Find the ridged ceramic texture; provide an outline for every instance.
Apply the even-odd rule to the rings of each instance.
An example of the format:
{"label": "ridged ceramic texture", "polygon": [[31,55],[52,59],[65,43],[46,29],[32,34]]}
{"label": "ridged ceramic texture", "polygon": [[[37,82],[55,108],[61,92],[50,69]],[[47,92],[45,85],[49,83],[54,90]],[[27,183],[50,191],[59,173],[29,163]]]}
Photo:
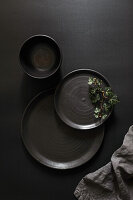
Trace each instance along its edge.
{"label": "ridged ceramic texture", "polygon": [[[72,72],[67,75],[61,82],[58,87],[55,94],[55,107],[56,111],[61,119],[68,125],[74,128],[81,129],[89,129],[94,128],[102,124],[106,119],[105,120],[97,119],[94,117],[94,108],[95,110],[94,104],[93,106],[89,97],[89,88],[88,81],[89,77],[95,77],[101,79],[103,82],[103,87],[105,87],[109,86],[109,84],[107,80],[99,73],[95,71],[87,69],[83,69],[82,71],[81,69]],[[108,117],[111,114],[109,113]]]}
{"label": "ridged ceramic texture", "polygon": [[32,101],[25,110],[22,121],[22,139],[25,146],[29,152],[36,160],[45,165],[54,168],[63,169],[67,169],[76,167],[86,162],[92,158],[99,148],[102,142],[104,134],[104,128],[105,127],[101,126],[95,129],[83,131],[84,130],[77,130],[70,127],[63,123],[58,116],[54,110],[54,95],[53,92],[46,93],[42,93],[32,100]]}

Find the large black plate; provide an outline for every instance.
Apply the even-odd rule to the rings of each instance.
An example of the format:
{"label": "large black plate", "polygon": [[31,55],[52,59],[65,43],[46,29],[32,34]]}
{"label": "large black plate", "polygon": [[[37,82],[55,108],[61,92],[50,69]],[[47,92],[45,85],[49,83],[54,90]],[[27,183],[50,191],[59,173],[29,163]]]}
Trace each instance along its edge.
{"label": "large black plate", "polygon": [[56,111],[61,119],[68,125],[74,128],[79,129],[89,129],[97,127],[102,124],[108,118],[111,113],[110,111],[109,115],[104,120],[100,119],[96,119],[94,116],[94,106],[93,106],[89,97],[89,89],[88,80],[89,76],[98,78],[102,80],[103,82],[103,86],[105,87],[110,86],[109,83],[104,76],[97,72],[93,70],[87,69],[80,69],[72,72],[67,75],[61,82],[57,88],[55,94],[55,107]]}
{"label": "large black plate", "polygon": [[44,92],[35,97],[27,107],[23,115],[21,127],[21,134],[23,142],[25,146],[31,155],[38,161],[44,165],[54,168],[63,169],[67,169],[77,167],[91,159],[98,150],[102,142],[104,134],[104,127],[102,126],[98,128],[90,130],[84,131],[74,129],[68,126],[62,122],[54,110],[54,94],[52,90],[46,93]]}

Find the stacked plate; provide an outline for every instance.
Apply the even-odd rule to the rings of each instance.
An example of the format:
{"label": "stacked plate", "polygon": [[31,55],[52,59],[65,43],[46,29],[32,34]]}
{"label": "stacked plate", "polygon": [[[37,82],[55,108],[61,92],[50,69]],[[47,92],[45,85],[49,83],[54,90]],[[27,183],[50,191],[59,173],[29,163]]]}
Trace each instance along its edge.
{"label": "stacked plate", "polygon": [[[44,165],[54,168],[63,169],[67,169],[76,167],[90,160],[98,150],[102,142],[104,135],[104,126],[103,124],[105,120],[94,118],[94,107],[92,104],[88,94],[89,89],[88,80],[90,76],[95,77],[102,80],[105,87],[111,86],[102,74],[90,69],[80,69],[70,73],[63,78],[55,90],[46,91],[39,94],[29,103],[24,112],[21,125],[21,134],[24,145],[30,154],[38,161]],[[46,78],[56,72],[59,68],[62,60],[60,50],[56,42],[50,37],[42,35],[38,35],[33,37],[32,37],[23,44],[20,53],[20,61],[26,73],[35,78]]]}

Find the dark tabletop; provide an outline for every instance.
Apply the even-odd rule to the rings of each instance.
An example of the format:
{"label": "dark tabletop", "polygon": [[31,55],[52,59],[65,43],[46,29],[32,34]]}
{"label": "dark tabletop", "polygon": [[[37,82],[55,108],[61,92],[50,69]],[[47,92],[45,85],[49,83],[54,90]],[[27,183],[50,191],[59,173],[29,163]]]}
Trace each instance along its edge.
{"label": "dark tabletop", "polygon": [[[125,134],[133,121],[133,110],[132,106],[133,98],[133,38],[133,1],[129,0],[72,0],[43,0],[29,0],[25,1],[19,0],[9,0],[5,1],[1,1],[0,10],[0,104],[0,161],[0,200],[74,200],[73,192],[76,186],[83,176],[90,172],[94,171],[109,162],[112,154],[122,143]],[[98,152],[91,161],[82,166],[72,170],[62,171],[47,168],[37,163],[26,151],[21,141],[20,134],[20,123],[23,111],[28,102],[40,91],[56,85],[59,81],[59,77],[55,76],[44,81],[40,81],[30,78],[24,74],[19,64],[18,56],[20,47],[23,41],[29,37],[36,34],[45,34],[54,38],[58,43],[62,50],[63,56],[61,71],[62,76],[75,69],[84,68],[90,68],[98,71],[108,78],[114,90],[118,95],[120,99],[120,103],[116,106],[115,111],[106,123],[105,136],[102,146]]]}

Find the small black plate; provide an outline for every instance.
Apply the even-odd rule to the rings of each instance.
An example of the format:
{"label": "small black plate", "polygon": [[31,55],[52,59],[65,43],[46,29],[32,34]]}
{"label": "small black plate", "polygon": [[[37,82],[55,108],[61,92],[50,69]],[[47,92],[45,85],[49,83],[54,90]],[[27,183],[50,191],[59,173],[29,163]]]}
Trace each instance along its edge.
{"label": "small black plate", "polygon": [[59,48],[59,47],[55,41],[55,40],[48,36],[44,35],[36,35],[31,37],[27,40],[23,44],[19,54],[20,62],[24,70],[28,75],[32,77],[41,79],[42,78],[46,78],[55,73],[60,66],[61,64],[62,59],[61,52]]}
{"label": "small black plate", "polygon": [[94,116],[94,104],[93,106],[89,97],[89,89],[88,80],[90,76],[98,78],[102,80],[103,82],[103,86],[106,87],[110,87],[110,85],[103,75],[100,74],[100,73],[90,69],[80,69],[78,70],[72,71],[72,72],[65,76],[65,77],[60,83],[56,90],[55,95],[55,107],[56,111],[61,119],[68,125],[74,128],[79,129],[89,129],[97,127],[102,124],[108,118],[111,113],[110,111],[109,115],[104,120],[100,119],[96,119]]}
{"label": "small black plate", "polygon": [[54,109],[54,91],[48,91],[40,94],[33,99],[29,104],[25,110],[23,115],[21,127],[21,134],[23,142],[25,146],[28,151],[36,160],[44,165],[48,166],[52,168],[63,169],[67,169],[77,167],[91,159],[98,150],[102,142],[104,135],[104,126],[101,126],[95,129],[83,131],[74,129],[68,126],[60,120]]}

